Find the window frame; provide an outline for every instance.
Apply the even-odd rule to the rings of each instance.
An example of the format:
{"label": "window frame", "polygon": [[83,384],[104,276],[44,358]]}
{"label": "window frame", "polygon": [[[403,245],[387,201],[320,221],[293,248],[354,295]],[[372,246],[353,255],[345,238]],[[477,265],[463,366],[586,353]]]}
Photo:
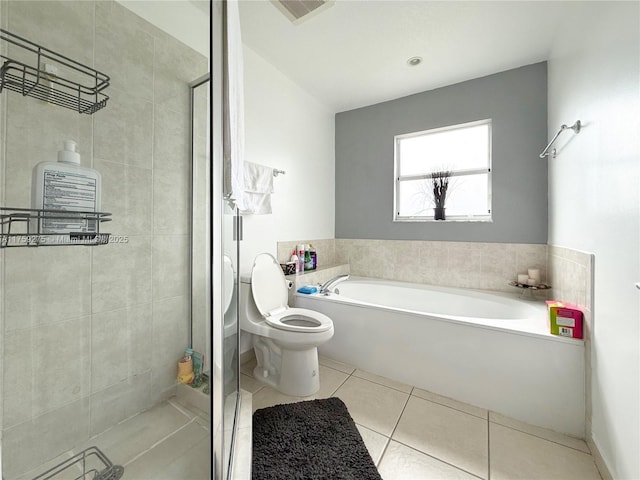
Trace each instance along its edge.
{"label": "window frame", "polygon": [[443,132],[468,128],[483,125],[488,125],[488,167],[454,170],[451,177],[483,174],[487,174],[488,213],[480,215],[447,215],[445,222],[492,222],[492,131],[492,118],[451,125],[410,133],[394,135],[394,193],[393,222],[428,222],[432,221],[443,222],[443,220],[434,220],[433,216],[422,215],[410,216],[400,216],[398,209],[400,198],[400,184],[404,181],[428,179],[431,174],[400,175],[400,143],[402,139],[410,138]]}

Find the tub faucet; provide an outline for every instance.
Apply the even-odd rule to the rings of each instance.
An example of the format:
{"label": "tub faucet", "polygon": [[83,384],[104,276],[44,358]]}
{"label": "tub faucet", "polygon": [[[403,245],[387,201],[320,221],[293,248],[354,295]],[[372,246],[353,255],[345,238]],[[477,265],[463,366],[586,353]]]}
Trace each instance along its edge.
{"label": "tub faucet", "polygon": [[344,275],[339,275],[329,280],[320,286],[319,293],[323,295],[328,295],[330,292],[330,288],[339,283],[348,279],[351,276],[348,274],[342,274]]}

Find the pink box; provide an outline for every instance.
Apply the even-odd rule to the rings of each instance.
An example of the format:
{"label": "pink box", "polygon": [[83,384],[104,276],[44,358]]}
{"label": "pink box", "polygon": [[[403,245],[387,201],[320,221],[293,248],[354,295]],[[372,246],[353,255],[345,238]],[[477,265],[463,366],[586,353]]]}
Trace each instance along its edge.
{"label": "pink box", "polygon": [[578,306],[568,303],[555,300],[546,301],[549,312],[549,319],[550,333],[556,335],[579,339],[583,339],[583,313]]}

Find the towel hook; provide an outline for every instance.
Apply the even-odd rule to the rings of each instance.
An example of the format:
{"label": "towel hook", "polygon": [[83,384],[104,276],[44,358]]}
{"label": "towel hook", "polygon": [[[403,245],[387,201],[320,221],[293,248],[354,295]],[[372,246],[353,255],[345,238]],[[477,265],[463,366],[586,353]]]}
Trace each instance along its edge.
{"label": "towel hook", "polygon": [[280,174],[284,175],[286,172],[283,170],[277,169],[273,169],[273,176],[276,177]]}
{"label": "towel hook", "polygon": [[549,154],[548,150],[562,132],[569,129],[573,130],[575,134],[580,133],[581,129],[581,121],[577,120],[572,126],[568,126],[565,124],[561,125],[560,129],[538,157],[543,158],[547,156],[551,155],[552,158],[556,158],[557,154],[555,147]]}

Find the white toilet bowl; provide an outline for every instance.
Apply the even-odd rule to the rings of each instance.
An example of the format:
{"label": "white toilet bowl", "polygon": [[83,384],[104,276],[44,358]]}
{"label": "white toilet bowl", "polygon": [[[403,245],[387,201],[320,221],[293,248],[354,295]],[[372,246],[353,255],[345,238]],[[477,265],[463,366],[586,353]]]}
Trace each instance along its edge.
{"label": "white toilet bowl", "polygon": [[256,257],[250,279],[241,278],[240,301],[240,329],[253,335],[253,344],[257,360],[257,365],[254,370],[254,377],[285,394],[296,396],[307,396],[319,391],[319,375],[317,347],[331,338],[334,332],[333,323],[330,318],[321,313],[306,309],[288,307],[288,290],[282,269],[273,256],[265,253]]}

